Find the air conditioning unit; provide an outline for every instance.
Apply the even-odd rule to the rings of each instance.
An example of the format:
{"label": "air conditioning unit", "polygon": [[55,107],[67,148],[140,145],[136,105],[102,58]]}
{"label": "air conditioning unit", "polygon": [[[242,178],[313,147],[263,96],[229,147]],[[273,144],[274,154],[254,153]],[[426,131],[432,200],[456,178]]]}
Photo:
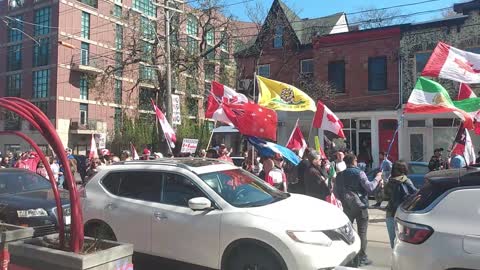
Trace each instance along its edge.
{"label": "air conditioning unit", "polygon": [[252,81],[251,79],[242,79],[238,81],[238,85],[237,90],[240,92],[245,92],[249,90],[250,85]]}

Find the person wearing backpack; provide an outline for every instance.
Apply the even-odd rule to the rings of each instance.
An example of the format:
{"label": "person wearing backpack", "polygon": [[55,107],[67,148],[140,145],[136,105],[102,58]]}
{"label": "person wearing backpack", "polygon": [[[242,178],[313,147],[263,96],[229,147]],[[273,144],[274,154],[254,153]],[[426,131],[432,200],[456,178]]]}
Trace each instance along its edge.
{"label": "person wearing backpack", "polygon": [[393,249],[394,246],[395,234],[394,219],[397,208],[410,196],[414,194],[417,190],[410,179],[407,177],[408,171],[408,166],[406,162],[402,160],[394,162],[392,169],[391,176],[388,182],[385,187],[385,193],[389,198],[388,204],[386,208],[386,222],[388,234],[389,234],[390,244]]}

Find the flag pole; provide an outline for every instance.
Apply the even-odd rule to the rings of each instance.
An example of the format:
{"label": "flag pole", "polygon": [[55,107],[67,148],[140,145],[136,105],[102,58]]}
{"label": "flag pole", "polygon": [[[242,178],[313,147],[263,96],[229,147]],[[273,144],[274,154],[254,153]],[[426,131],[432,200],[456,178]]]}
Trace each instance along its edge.
{"label": "flag pole", "polygon": [[[251,159],[253,171],[255,170],[255,149],[253,144],[251,144]],[[256,76],[256,72],[254,72],[253,83],[253,102],[256,103],[256,96],[255,98],[256,92],[256,80],[257,80]],[[248,147],[247,149],[247,154],[248,152]]]}
{"label": "flag pole", "polygon": [[[393,136],[393,137],[389,145],[388,149],[384,158],[384,160],[388,160],[389,155],[391,150],[396,137],[404,119],[404,114],[403,112],[400,118],[398,123],[397,128],[394,133]],[[381,163],[380,166],[382,165]]]}
{"label": "flag pole", "polygon": [[217,120],[214,121],[214,126],[211,133],[207,146],[206,151],[207,149],[207,152],[210,147],[211,142],[213,137],[214,131],[215,127],[216,129]]}
{"label": "flag pole", "polygon": [[312,119],[311,125],[310,126],[307,140],[307,144],[308,144],[310,139],[312,130],[313,128],[313,124],[315,116],[315,112],[314,115]]}

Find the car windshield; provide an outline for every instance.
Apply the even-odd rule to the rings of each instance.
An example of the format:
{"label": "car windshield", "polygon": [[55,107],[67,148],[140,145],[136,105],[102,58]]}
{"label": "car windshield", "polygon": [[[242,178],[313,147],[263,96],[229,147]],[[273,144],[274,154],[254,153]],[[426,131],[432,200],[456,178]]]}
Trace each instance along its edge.
{"label": "car windshield", "polygon": [[199,175],[199,177],[227,202],[233,206],[238,207],[255,207],[267,205],[284,199],[290,196],[288,193],[284,193],[274,188],[255,176],[241,169],[234,169],[232,170],[221,171],[203,174]]}
{"label": "car windshield", "polygon": [[45,189],[50,189],[51,185],[49,181],[41,176],[33,173],[25,172],[7,172],[3,173],[0,173],[0,194],[12,194],[30,191]]}

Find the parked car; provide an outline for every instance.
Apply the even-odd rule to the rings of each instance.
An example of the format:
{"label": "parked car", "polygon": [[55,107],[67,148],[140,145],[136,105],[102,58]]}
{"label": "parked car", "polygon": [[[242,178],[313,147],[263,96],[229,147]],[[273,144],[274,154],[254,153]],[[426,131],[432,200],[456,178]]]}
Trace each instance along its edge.
{"label": "parked car", "polygon": [[408,270],[412,269],[421,270],[433,269],[440,270],[454,269],[471,270],[480,270],[480,217],[479,213],[480,205],[480,169],[471,167],[464,169],[455,169],[431,172],[426,177],[426,183],[417,194],[406,201],[398,208],[396,215],[396,224],[397,238],[393,252],[392,270]]}
{"label": "parked car", "polygon": [[275,270],[330,269],[336,266],[346,264],[355,257],[360,247],[360,240],[348,219],[340,209],[323,201],[307,196],[284,193],[272,187],[253,175],[233,165],[214,160],[192,159],[167,159],[151,161],[129,161],[106,167],[98,172],[86,185],[83,203],[86,234],[134,244],[136,252],[216,269],[254,269]]}
{"label": "parked car", "polygon": [[[420,188],[422,187],[424,183],[424,179],[425,175],[429,173],[428,162],[408,162],[408,169],[409,171],[408,178],[410,178],[415,187]],[[367,176],[370,181],[372,181],[377,173],[381,169],[377,168],[372,170],[367,173]]]}
{"label": "parked car", "polygon": [[[50,181],[41,176],[28,170],[12,168],[7,169],[0,169],[0,222],[3,222],[16,225],[30,227],[34,227],[34,236],[40,236],[57,232],[58,218],[57,220],[56,206]],[[70,214],[69,195],[67,191],[60,190],[61,201],[64,209],[64,217],[66,225],[70,225]]]}

